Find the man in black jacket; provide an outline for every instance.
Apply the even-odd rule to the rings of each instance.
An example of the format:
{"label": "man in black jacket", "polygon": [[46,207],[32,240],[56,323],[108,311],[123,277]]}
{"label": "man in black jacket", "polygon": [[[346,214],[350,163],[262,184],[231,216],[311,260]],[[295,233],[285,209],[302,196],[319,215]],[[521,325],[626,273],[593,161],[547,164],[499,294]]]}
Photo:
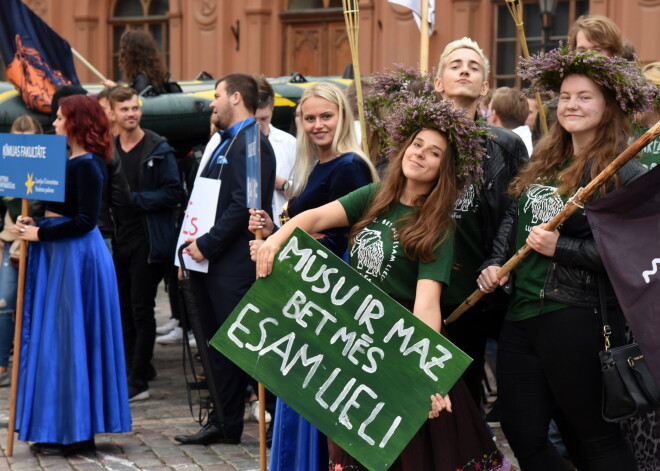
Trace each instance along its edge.
{"label": "man in black jacket", "polygon": [[[456,203],[454,215],[457,225],[455,244],[454,263],[450,286],[442,293],[441,310],[443,316],[447,316],[478,287],[476,281],[480,267],[491,252],[492,245],[500,222],[510,201],[507,191],[508,184],[528,158],[527,151],[520,137],[506,129],[488,126],[490,137],[485,139],[486,157],[482,164],[483,174],[480,188],[471,188],[467,195]],[[478,118],[477,112],[479,99],[488,93],[489,62],[476,42],[468,38],[462,38],[447,45],[440,58],[435,88],[444,98],[453,102],[455,109],[462,109],[466,116]],[[455,322],[446,326],[451,340],[474,359],[463,377],[476,403],[481,404],[481,382],[486,341],[488,337],[497,337],[506,306],[506,299],[498,292],[497,297],[489,295]]]}
{"label": "man in black jacket", "polygon": [[[191,277],[201,318],[209,341],[255,281],[255,264],[250,259],[249,242],[254,237],[248,230],[249,213],[247,206],[246,171],[246,131],[256,123],[254,116],[258,101],[257,84],[251,76],[244,74],[230,74],[218,80],[212,105],[214,123],[221,132],[221,142],[213,137],[201,161],[196,184],[203,178],[221,180],[214,225],[206,234],[191,239],[188,251],[196,262],[209,261],[208,273],[192,272]],[[215,404],[208,424],[195,434],[175,437],[181,444],[240,443],[243,426],[244,404],[248,375],[222,354],[211,347],[212,376],[218,389],[221,404]],[[272,216],[272,197],[274,189],[276,163],[273,150],[266,136],[259,132],[261,151],[261,207]]]}
{"label": "man in black jacket", "polygon": [[130,204],[112,208],[116,232],[115,261],[119,291],[128,379],[130,401],[149,399],[148,381],[156,374],[151,364],[156,331],[154,310],[158,284],[163,277],[166,265],[172,264],[176,239],[175,210],[183,196],[174,151],[165,138],[140,127],[142,111],[136,91],[126,87],[119,87],[110,93],[110,104],[120,133],[114,138],[115,152],[121,162],[121,168],[130,188]]}

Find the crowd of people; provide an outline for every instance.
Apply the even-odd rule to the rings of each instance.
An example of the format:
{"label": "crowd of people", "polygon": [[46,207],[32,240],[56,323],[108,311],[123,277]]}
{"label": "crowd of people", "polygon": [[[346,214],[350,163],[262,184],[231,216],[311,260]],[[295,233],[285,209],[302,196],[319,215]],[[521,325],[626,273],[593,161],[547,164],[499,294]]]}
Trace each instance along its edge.
{"label": "crowd of people", "polygon": [[[129,87],[111,82],[95,97],[76,87],[60,91],[53,106],[55,132],[67,138],[66,193],[64,203],[46,203],[42,214],[21,214],[16,199],[0,200],[4,223],[0,236],[0,386],[9,385],[8,362],[16,298],[18,240],[31,241],[21,337],[16,430],[37,454],[67,455],[94,449],[94,434],[131,431],[129,402],[150,399],[149,382],[158,375],[152,363],[155,342],[176,343],[187,335],[182,326],[174,263],[178,230],[193,187],[203,181],[215,184],[213,225],[208,232],[188,239],[187,254],[196,262],[208,262],[208,271],[191,273],[191,281],[205,336],[194,340],[206,346],[258,277],[270,276],[276,252],[298,226],[433,329],[447,337],[474,360],[445,397],[430,390],[429,417],[390,468],[403,471],[507,470],[512,466],[497,448],[485,419],[483,379],[487,345],[496,343],[497,402],[500,422],[522,471],[651,471],[660,469],[660,417],[656,410],[620,424],[603,420],[599,353],[603,346],[600,312],[604,298],[613,320],[632,337],[610,284],[584,211],[577,211],[558,229],[546,231],[546,224],[563,209],[572,196],[660,117],[660,62],[640,68],[617,26],[605,16],[580,17],[570,30],[568,45],[522,60],[519,73],[530,86],[525,90],[504,87],[489,91],[490,64],[481,47],[469,37],[450,42],[441,54],[435,78],[401,70],[367,79],[367,136],[357,136],[350,100],[338,86],[322,81],[305,89],[296,109],[296,137],[272,126],[274,91],[264,76],[232,73],[216,81],[209,143],[183,161],[164,137],[141,127],[140,92],[165,93],[168,78],[148,33],[128,30],[121,39],[120,64]],[[331,465],[353,470],[367,469],[287,404],[268,393],[270,470],[320,470]],[[255,415],[255,380],[213,347],[206,376],[218,392],[208,420],[197,433],[173,437],[181,445],[240,444],[245,420]],[[246,138],[257,122],[260,128],[261,190],[259,208],[246,209]],[[643,151],[641,161],[629,161],[595,197],[624,186],[660,162],[660,146],[656,140]],[[380,241],[391,269],[368,273],[355,257],[365,231]],[[157,288],[163,278],[170,285],[173,319],[157,332],[154,311]],[[486,296],[455,322],[444,326],[443,320],[477,288]],[[498,269],[525,243],[533,251],[510,275],[498,278]],[[39,124],[23,116],[15,122],[12,133],[41,133]],[[539,113],[549,116],[549,132],[542,136]],[[371,155],[364,155],[360,140],[367,140]],[[543,108],[539,109],[534,93],[542,94]]]}

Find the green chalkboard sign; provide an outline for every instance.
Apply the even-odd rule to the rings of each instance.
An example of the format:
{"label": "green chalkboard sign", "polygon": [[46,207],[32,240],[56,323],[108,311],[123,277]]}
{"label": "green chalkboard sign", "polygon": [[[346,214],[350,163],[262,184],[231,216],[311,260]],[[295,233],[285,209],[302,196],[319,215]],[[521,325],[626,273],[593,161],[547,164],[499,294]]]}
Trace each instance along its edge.
{"label": "green chalkboard sign", "polygon": [[276,257],[272,275],[256,282],[212,339],[211,344],[270,390],[372,471],[387,470],[427,418],[430,407],[430,395],[437,392],[445,395],[470,363],[470,358],[442,336],[431,329],[304,232],[297,228]]}

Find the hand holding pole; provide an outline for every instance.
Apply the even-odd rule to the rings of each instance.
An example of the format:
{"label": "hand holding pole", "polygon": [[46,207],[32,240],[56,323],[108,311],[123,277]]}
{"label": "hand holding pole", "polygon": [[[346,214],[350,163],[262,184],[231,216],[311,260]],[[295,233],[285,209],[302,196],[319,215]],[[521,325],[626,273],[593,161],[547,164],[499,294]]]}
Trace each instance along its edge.
{"label": "hand holding pole", "polygon": [[[582,207],[589,198],[604,184],[627,162],[633,158],[647,145],[656,139],[660,134],[660,121],[659,121],[635,141],[614,160],[585,187],[578,190],[565,206],[560,213],[547,223],[546,230],[553,231],[578,209]],[[509,273],[523,260],[529,255],[532,250],[526,243],[500,268],[497,274],[498,279]],[[448,324],[452,323],[484,296],[482,290],[476,290],[455,310],[451,314],[444,322]]]}

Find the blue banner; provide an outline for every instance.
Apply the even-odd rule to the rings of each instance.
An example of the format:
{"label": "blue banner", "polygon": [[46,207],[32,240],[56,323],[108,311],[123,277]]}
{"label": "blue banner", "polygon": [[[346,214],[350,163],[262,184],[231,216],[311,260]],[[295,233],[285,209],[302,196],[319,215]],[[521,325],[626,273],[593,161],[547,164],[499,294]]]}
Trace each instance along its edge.
{"label": "blue banner", "polygon": [[65,136],[33,134],[0,134],[0,198],[4,196],[37,200],[63,202],[65,198],[65,177],[67,156]]}
{"label": "blue banner", "polygon": [[59,85],[70,84],[80,85],[76,74],[70,45],[55,32],[20,0],[1,0],[0,5],[0,52],[7,67],[7,78],[18,90],[28,108],[44,113],[50,113],[53,94]]}
{"label": "blue banner", "polygon": [[246,130],[246,179],[247,207],[250,208],[260,209],[261,202],[260,181],[260,131],[259,124],[256,122]]}

